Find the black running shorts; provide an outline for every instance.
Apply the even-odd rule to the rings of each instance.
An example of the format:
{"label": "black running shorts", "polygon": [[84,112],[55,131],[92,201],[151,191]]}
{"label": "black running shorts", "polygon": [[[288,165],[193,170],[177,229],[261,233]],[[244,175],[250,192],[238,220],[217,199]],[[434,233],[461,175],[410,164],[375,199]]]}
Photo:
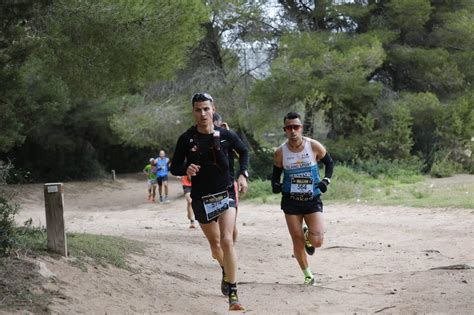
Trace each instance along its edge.
{"label": "black running shorts", "polygon": [[164,181],[168,181],[168,176],[166,175],[164,176],[157,176],[157,182],[160,187]]}
{"label": "black running shorts", "polygon": [[323,204],[320,196],[316,196],[311,200],[302,202],[300,201],[291,200],[290,195],[284,194],[281,200],[281,208],[285,214],[294,215],[303,215],[318,212],[323,212]]}
{"label": "black running shorts", "polygon": [[[202,224],[206,224],[212,222],[212,221],[217,222],[218,218],[218,217],[215,218],[209,221],[207,218],[203,202],[201,198],[192,198],[192,207],[195,217],[195,218],[198,222]],[[235,197],[235,189],[233,185],[227,188],[229,195],[230,202],[229,203],[229,207],[234,208],[236,208]]]}
{"label": "black running shorts", "polygon": [[189,193],[191,193],[192,187],[193,186],[186,186],[184,185],[182,186],[184,194]]}

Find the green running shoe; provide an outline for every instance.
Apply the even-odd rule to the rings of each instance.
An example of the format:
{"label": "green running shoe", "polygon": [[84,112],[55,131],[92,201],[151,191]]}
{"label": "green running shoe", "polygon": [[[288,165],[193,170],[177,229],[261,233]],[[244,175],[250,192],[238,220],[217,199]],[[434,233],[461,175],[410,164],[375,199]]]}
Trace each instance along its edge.
{"label": "green running shoe", "polygon": [[315,278],[313,277],[308,277],[310,276],[306,277],[305,276],[304,284],[307,285],[314,285],[315,283]]}
{"label": "green running shoe", "polygon": [[307,226],[304,226],[303,229],[304,233],[305,245],[305,249],[308,255],[313,255],[315,253],[315,249],[312,245],[310,241],[308,239],[308,231],[309,233]]}
{"label": "green running shoe", "polygon": [[237,294],[237,290],[233,289],[235,290],[231,290],[231,291],[228,296],[229,296],[229,311],[245,311],[245,309],[239,301]]}

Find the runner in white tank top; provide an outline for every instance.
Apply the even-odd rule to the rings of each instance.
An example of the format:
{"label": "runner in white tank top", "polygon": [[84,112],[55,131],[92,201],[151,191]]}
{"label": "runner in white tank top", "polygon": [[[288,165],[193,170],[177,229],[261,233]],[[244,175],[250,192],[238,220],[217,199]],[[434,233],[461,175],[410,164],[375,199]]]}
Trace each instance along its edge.
{"label": "runner in white tank top", "polygon": [[299,201],[310,201],[319,196],[321,193],[317,185],[320,181],[318,164],[317,164],[314,153],[311,146],[311,141],[307,138],[303,137],[302,140],[303,141],[302,150],[298,152],[294,152],[290,151],[288,142],[284,143],[281,147],[282,150],[284,175],[283,182],[282,191],[285,195],[289,195],[290,200]]}
{"label": "runner in white tank top", "polygon": [[[322,246],[324,235],[324,226],[322,212],[324,207],[319,196],[327,190],[333,170],[333,161],[322,144],[315,140],[302,136],[302,125],[300,115],[291,111],[284,118],[284,129],[288,140],[275,151],[272,181],[272,189],[274,193],[282,193],[281,208],[285,214],[286,221],[293,244],[294,255],[305,276],[304,284],[314,285],[315,279],[308,265],[307,254],[312,255],[317,247]],[[325,177],[322,181],[319,175],[318,160],[325,164]],[[284,176],[282,185],[280,182],[282,171]],[[303,227],[303,219],[306,225]]]}

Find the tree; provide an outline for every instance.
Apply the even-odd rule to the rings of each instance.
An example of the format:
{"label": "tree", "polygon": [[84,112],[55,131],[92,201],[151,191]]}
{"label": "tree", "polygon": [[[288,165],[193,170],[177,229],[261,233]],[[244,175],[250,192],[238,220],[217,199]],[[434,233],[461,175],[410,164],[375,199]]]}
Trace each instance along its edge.
{"label": "tree", "polygon": [[[328,136],[349,150],[352,156],[375,155],[387,158],[408,158],[407,152],[422,156],[428,164],[432,163],[435,152],[447,147],[447,141],[441,140],[448,137],[457,147],[456,152],[466,151],[466,137],[457,132],[440,127],[440,118],[447,109],[449,115],[462,112],[467,117],[467,107],[472,110],[472,104],[458,101],[463,95],[471,95],[472,75],[474,31],[472,2],[465,0],[413,0],[342,1],[320,1],[280,0],[284,21],[281,27],[288,32],[278,43],[278,55],[273,62],[270,75],[256,84],[253,91],[255,108],[269,115],[282,116],[290,107],[305,112],[305,131],[310,136],[315,115],[324,115],[329,124]],[[456,119],[460,126],[455,130],[465,130],[470,123],[469,119]],[[396,146],[403,148],[402,153],[394,150]],[[386,113],[387,104],[393,109]],[[392,124],[387,117],[394,119]]]}
{"label": "tree", "polygon": [[[113,100],[119,103],[120,111],[111,118],[113,130],[128,144],[139,147],[148,146],[157,146],[172,149],[179,134],[193,123],[190,113],[190,99],[192,94],[201,91],[208,91],[213,95],[218,110],[231,125],[233,129],[241,130],[245,129],[246,101],[250,84],[254,79],[248,71],[241,66],[238,53],[247,47],[246,43],[252,43],[258,40],[266,40],[268,36],[270,27],[264,22],[262,8],[257,4],[250,1],[232,0],[234,1],[204,1],[210,9],[209,18],[200,24],[205,32],[203,37],[199,43],[192,51],[186,67],[178,72],[175,78],[154,81],[140,96],[128,96]],[[137,98],[136,102],[129,101]]]}
{"label": "tree", "polygon": [[[2,76],[10,75],[11,83],[2,93],[10,95],[0,106],[5,109],[8,124],[2,124],[2,133],[0,139],[0,150],[16,158],[18,162],[26,164],[36,172],[62,178],[87,176],[102,167],[98,161],[101,151],[117,144],[118,140],[109,127],[109,117],[115,113],[118,107],[107,107],[106,99],[131,92],[141,92],[150,81],[173,77],[178,70],[186,65],[189,52],[199,41],[203,34],[200,24],[207,19],[208,11],[200,1],[141,1],[121,0],[75,1],[43,1],[41,6],[32,2],[22,2],[27,10],[20,16],[17,1],[7,1],[2,8],[17,20],[8,23],[19,29],[6,44],[2,53],[11,51],[12,56],[25,51],[23,58],[12,59],[5,58]],[[27,159],[27,157],[40,154],[50,161],[55,159],[62,168],[49,169],[51,162]],[[12,150],[13,145],[24,144]],[[23,49],[18,43],[22,43],[28,50]]]}
{"label": "tree", "polygon": [[359,115],[365,115],[373,108],[374,102],[380,92],[381,84],[376,82],[370,82],[367,78],[371,77],[373,72],[382,64],[385,57],[381,44],[376,37],[369,35],[354,37],[344,33],[335,34],[314,32],[288,35],[283,37],[281,42],[280,55],[273,63],[270,77],[257,83],[255,91],[256,102],[279,109],[273,112],[282,117],[281,110],[299,102],[304,102],[304,109],[307,117],[309,112],[324,109],[331,124],[334,136],[345,136],[358,128],[353,122],[353,118]]}
{"label": "tree", "polygon": [[48,1],[15,1],[8,0],[0,2],[0,83],[0,113],[0,152],[5,152],[20,143],[24,141],[25,135],[23,131],[24,125],[19,108],[23,105],[23,97],[27,92],[21,80],[21,69],[24,64],[34,49],[37,39],[35,35],[30,22],[41,10]]}

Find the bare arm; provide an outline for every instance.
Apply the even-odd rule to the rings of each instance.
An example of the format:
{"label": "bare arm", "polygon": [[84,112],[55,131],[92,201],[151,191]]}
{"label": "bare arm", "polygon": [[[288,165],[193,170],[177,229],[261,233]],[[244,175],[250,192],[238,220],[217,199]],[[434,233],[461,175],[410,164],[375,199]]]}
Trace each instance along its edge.
{"label": "bare arm", "polygon": [[282,162],[282,148],[280,147],[275,151],[274,156],[274,166],[281,168],[283,167]]}
{"label": "bare arm", "polygon": [[311,145],[316,161],[317,162],[318,162],[323,159],[327,152],[324,146],[319,142],[313,139],[309,139],[310,143],[311,141]]}

